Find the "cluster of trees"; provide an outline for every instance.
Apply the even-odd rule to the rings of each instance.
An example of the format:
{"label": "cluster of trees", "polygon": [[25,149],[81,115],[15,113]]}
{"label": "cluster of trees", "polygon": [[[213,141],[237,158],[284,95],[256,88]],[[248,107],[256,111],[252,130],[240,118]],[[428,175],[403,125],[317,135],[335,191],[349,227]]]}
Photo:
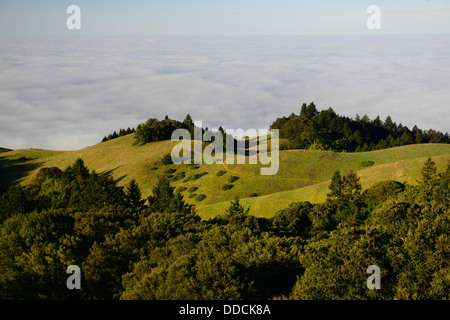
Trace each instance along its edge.
{"label": "cluster of trees", "polygon": [[150,118],[144,123],[138,125],[136,129],[135,137],[135,145],[143,145],[152,142],[166,140],[170,140],[173,132],[177,129],[187,129],[190,133],[193,138],[194,124],[189,114],[188,114],[183,122],[171,119],[167,116],[165,116],[164,120],[159,120],[155,118]]}
{"label": "cluster of trees", "polygon": [[372,120],[365,114],[362,118],[357,115],[355,119],[338,115],[330,108],[326,110],[318,111],[314,103],[308,105],[304,103],[301,108],[299,116],[293,113],[287,117],[277,118],[272,124],[270,129],[280,129],[280,138],[289,139],[289,143],[287,148],[298,149],[315,149],[354,152],[358,152],[382,149],[386,148],[411,144],[430,143],[450,143],[450,137],[448,133],[443,133],[431,129],[426,131],[422,130],[415,126],[411,129],[401,124],[396,124],[389,115],[383,123],[379,116]]}
{"label": "cluster of trees", "polygon": [[110,140],[120,137],[130,134],[135,133],[137,129],[128,127],[127,129],[120,129],[118,133],[115,130],[113,133],[106,136],[105,135],[101,142],[109,141]]}
{"label": "cluster of trees", "polygon": [[[89,171],[80,159],[63,171],[57,168],[42,169],[29,187],[14,186],[0,197],[1,218],[0,231],[0,299],[326,299],[450,299],[450,188],[450,162],[445,172],[438,173],[434,162],[429,158],[422,170],[422,181],[415,187],[392,181],[382,182],[362,192],[358,177],[354,172],[334,173],[326,202],[321,204],[305,202],[294,203],[271,218],[255,218],[235,199],[221,216],[208,220],[201,220],[191,205],[186,204],[164,175],[159,179],[149,199],[142,199],[139,187],[133,180],[124,188],[120,187],[108,176]],[[67,290],[68,265],[79,265],[82,275],[81,290]],[[368,290],[366,269],[371,264],[381,268],[381,290]]]}
{"label": "cluster of trees", "polygon": [[[308,105],[303,102],[299,115],[292,113],[289,117],[284,116],[275,120],[269,129],[280,129],[280,139],[288,139],[288,143],[283,142],[280,149],[310,149],[352,152],[360,152],[383,149],[411,144],[430,143],[450,143],[450,134],[431,129],[423,130],[414,125],[412,129],[396,123],[389,115],[383,122],[378,115],[373,121],[366,114],[361,118],[358,114],[354,119],[336,114],[332,107],[319,112],[313,102]],[[157,141],[170,140],[174,129],[188,129],[193,140],[195,125],[189,113],[186,117],[182,122],[171,119],[167,116],[162,120],[151,118],[144,123],[139,124],[136,128],[120,129],[118,133],[116,131],[104,137],[103,142],[135,132],[135,145],[142,145]],[[227,135],[224,129],[220,126],[218,130],[222,133],[222,141],[225,151],[227,143]],[[237,153],[237,141],[233,138],[234,145],[233,150]],[[203,134],[210,129],[206,128],[201,129]],[[248,144],[248,137],[246,137],[246,147]]]}
{"label": "cluster of trees", "polygon": [[[170,140],[173,132],[177,129],[185,129],[189,131],[192,140],[198,137],[193,133],[196,127],[190,115],[188,113],[186,117],[182,122],[171,119],[167,116],[165,116],[164,120],[159,120],[155,118],[150,118],[144,123],[138,125],[134,136],[135,140],[134,145],[143,145],[152,142],[167,140]],[[237,140],[226,132],[221,125],[216,132],[220,132],[222,139],[223,150],[227,150],[227,144],[228,140],[234,141],[232,150],[237,154]],[[214,132],[207,127],[205,128],[196,128],[202,131],[200,139],[203,139],[203,136],[207,131]],[[212,138],[212,144],[216,141]]]}

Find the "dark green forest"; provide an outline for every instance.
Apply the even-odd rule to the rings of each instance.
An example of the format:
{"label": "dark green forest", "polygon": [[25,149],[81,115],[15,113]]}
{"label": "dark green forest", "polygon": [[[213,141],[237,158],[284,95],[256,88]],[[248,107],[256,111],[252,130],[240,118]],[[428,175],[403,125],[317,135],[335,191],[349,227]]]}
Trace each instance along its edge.
{"label": "dark green forest", "polygon": [[[181,194],[175,192],[167,176],[161,176],[148,199],[142,199],[140,188],[134,180],[122,188],[108,175],[89,171],[81,158],[64,170],[56,168],[42,168],[30,186],[12,186],[0,196],[0,299],[340,299],[450,299],[450,161],[445,172],[437,172],[435,163],[430,157],[423,166],[421,182],[413,186],[394,181],[381,182],[363,192],[357,173],[336,171],[331,180],[327,200],[321,204],[297,202],[278,212],[270,219],[252,217],[236,198],[222,215],[209,220],[201,220],[194,207],[185,203]],[[370,290],[366,287],[367,269],[372,264],[381,268],[381,290]],[[78,265],[81,269],[81,289],[69,290],[66,285],[68,265]]]}
{"label": "dark green forest", "polygon": [[112,133],[108,135],[104,136],[104,137],[101,142],[109,141],[110,140],[120,137],[130,134],[137,132],[136,131],[136,130],[137,129],[128,127],[127,129],[119,129],[119,132],[115,131]]}
{"label": "dark green forest", "polygon": [[[176,129],[184,129],[189,132],[192,140],[198,139],[193,130],[198,129],[201,134],[200,139],[203,139],[203,135],[208,131],[213,134],[213,131],[207,128],[202,128],[196,127],[190,115],[188,113],[186,117],[182,122],[171,119],[167,116],[162,120],[159,120],[155,118],[150,118],[144,123],[138,125],[135,131],[134,140],[134,144],[139,146],[158,141],[171,140],[172,134]],[[221,125],[216,132],[220,132],[222,146],[225,151],[227,148],[227,144],[230,140],[233,144],[230,150],[236,153],[239,151],[237,140],[231,135],[226,133]],[[211,143],[216,143],[215,138],[211,138]]]}
{"label": "dark green forest", "polygon": [[[309,104],[303,103],[298,116],[294,113],[287,117],[278,118],[271,124],[270,129],[278,129],[281,139],[285,140],[280,143],[280,149],[303,149],[330,150],[338,152],[363,152],[413,144],[430,143],[450,143],[450,137],[448,132],[444,133],[432,129],[423,130],[414,125],[412,129],[396,123],[389,115],[383,122],[378,115],[373,121],[366,114],[361,118],[358,114],[354,119],[336,114],[332,108],[319,111],[313,102]],[[103,142],[135,132],[135,145],[142,145],[152,142],[171,139],[172,132],[177,129],[185,129],[189,131],[193,140],[195,125],[189,113],[182,122],[171,119],[167,116],[162,120],[151,118],[144,123],[139,124],[136,129],[121,129],[103,137]],[[218,130],[222,133],[224,150],[227,142],[227,135],[221,125]],[[235,139],[230,136],[234,143],[233,151],[237,152],[237,144]],[[201,128],[203,134],[210,129]]]}
{"label": "dark green forest", "polygon": [[412,129],[394,122],[389,115],[383,122],[378,115],[373,121],[366,114],[362,118],[357,115],[355,119],[338,115],[330,108],[319,112],[313,102],[308,105],[304,102],[298,115],[293,113],[287,117],[277,118],[269,128],[280,130],[280,138],[290,140],[279,147],[283,149],[309,149],[354,152],[370,151],[411,144],[430,143],[450,143],[450,137],[448,133],[443,133],[432,129],[422,130],[415,125]]}

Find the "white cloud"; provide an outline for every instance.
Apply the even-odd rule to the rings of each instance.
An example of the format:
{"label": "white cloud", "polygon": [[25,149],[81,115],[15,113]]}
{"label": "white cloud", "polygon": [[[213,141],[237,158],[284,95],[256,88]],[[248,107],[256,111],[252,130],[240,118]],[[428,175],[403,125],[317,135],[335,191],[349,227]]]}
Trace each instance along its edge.
{"label": "white cloud", "polygon": [[78,149],[99,142],[103,136],[121,128],[133,127],[151,117],[162,118],[166,115],[182,121],[187,113],[210,128],[221,126],[232,128],[267,128],[276,117],[298,112],[302,103],[314,101],[319,108],[332,107],[337,113],[349,116],[368,114],[371,118],[391,115],[395,121],[411,127],[415,123],[421,128],[449,131],[450,115],[450,55],[449,36],[415,36],[337,37],[310,37],[69,37],[18,38],[13,40],[1,40],[0,51],[0,146],[14,148]]}

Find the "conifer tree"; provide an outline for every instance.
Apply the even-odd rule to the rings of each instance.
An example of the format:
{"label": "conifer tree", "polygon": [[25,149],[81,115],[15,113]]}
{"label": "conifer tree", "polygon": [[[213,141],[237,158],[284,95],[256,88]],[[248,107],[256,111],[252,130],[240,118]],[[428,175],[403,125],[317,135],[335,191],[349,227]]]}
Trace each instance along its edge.
{"label": "conifer tree", "polygon": [[361,194],[362,187],[360,181],[360,179],[356,173],[352,170],[344,176],[343,177],[342,182],[343,180],[343,194],[345,199],[351,201],[353,201],[357,199]]}
{"label": "conifer tree", "polygon": [[432,159],[430,156],[425,162],[421,170],[422,180],[425,184],[428,184],[432,182],[437,176],[437,171],[436,164]]}
{"label": "conifer tree", "polygon": [[336,198],[340,197],[342,193],[343,183],[342,177],[340,171],[336,170],[334,173],[329,186],[329,193],[326,195],[330,198]]}
{"label": "conifer tree", "polygon": [[234,202],[233,199],[230,203],[230,207],[225,210],[228,215],[247,215],[249,212],[249,208],[245,209],[243,205],[240,204],[240,200],[238,196],[236,196]]}
{"label": "conifer tree", "polygon": [[142,208],[146,200],[142,200],[142,195],[141,190],[137,183],[135,179],[132,179],[128,185],[127,186],[125,192],[125,200],[128,205],[132,208],[138,210]]}
{"label": "conifer tree", "polygon": [[160,177],[155,185],[152,190],[153,195],[148,198],[149,207],[152,212],[183,213],[192,213],[193,206],[185,203],[181,194],[179,193],[174,193],[175,188],[170,186],[169,178],[165,175]]}

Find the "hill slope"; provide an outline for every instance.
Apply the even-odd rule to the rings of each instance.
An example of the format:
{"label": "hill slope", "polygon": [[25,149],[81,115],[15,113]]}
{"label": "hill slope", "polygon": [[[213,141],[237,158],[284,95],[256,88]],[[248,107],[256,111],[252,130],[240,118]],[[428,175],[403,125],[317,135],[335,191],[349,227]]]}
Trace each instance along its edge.
{"label": "hill slope", "polygon": [[[280,169],[276,176],[259,176],[261,165],[216,164],[212,165],[163,165],[161,161],[163,155],[169,153],[177,143],[173,141],[154,142],[141,146],[133,146],[133,135],[131,134],[76,151],[54,151],[35,149],[28,149],[3,152],[0,157],[0,185],[5,186],[15,183],[27,184],[32,180],[40,168],[54,166],[64,169],[78,158],[82,158],[88,168],[99,173],[108,173],[122,185],[126,185],[133,177],[141,187],[144,198],[149,196],[157,177],[169,170],[172,177],[172,185],[183,191],[186,201],[196,205],[201,216],[206,218],[221,214],[235,196],[239,196],[245,205],[251,207],[251,213],[260,216],[269,216],[293,202],[298,201],[320,202],[325,199],[330,178],[336,169],[344,172],[355,170],[361,178],[363,188],[367,188],[377,182],[390,179],[414,183],[420,174],[420,168],[427,157],[433,157],[437,164],[439,170],[443,170],[450,158],[450,145],[442,144],[429,144],[411,145],[369,152],[353,153],[340,153],[329,151],[307,150],[288,150],[280,152]],[[232,185],[229,190],[222,190],[223,185]],[[363,166],[370,161],[374,164],[369,167]],[[233,175],[236,181],[230,182]]]}

